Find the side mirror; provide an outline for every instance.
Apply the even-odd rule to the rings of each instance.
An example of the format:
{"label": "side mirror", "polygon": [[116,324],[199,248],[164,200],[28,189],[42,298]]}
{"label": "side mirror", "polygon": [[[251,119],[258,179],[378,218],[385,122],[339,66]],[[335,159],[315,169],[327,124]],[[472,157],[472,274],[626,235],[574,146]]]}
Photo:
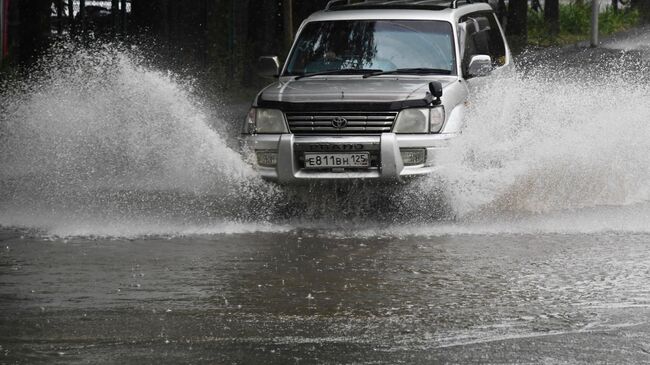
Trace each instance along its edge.
{"label": "side mirror", "polygon": [[263,56],[258,59],[257,70],[258,75],[262,77],[269,78],[273,78],[278,76],[280,71],[280,67],[279,60],[277,56]]}
{"label": "side mirror", "polygon": [[438,81],[433,81],[429,83],[429,88],[431,96],[436,98],[433,102],[434,105],[438,105],[441,104],[441,98],[443,94],[443,90],[442,83]]}
{"label": "side mirror", "polygon": [[467,76],[468,78],[472,77],[485,76],[489,74],[493,69],[491,57],[487,55],[473,55],[470,60],[467,71]]}

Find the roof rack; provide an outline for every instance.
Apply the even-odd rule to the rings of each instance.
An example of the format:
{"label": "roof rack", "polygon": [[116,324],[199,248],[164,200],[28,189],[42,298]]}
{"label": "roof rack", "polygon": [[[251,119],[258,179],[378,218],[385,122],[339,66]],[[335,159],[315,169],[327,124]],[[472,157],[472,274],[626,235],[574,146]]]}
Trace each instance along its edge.
{"label": "roof rack", "polygon": [[[449,8],[456,9],[460,0],[381,0],[331,0],[326,5],[325,10],[334,10],[334,8],[346,8],[350,9],[355,8],[375,8],[390,7],[407,8],[440,9]],[[464,0],[466,4],[472,4],[476,0]],[[477,0],[476,2],[482,2],[489,3],[489,0]]]}
{"label": "roof rack", "polygon": [[333,7],[341,6],[345,5],[349,5],[354,2],[351,0],[329,0],[325,8],[325,10],[329,10]]}
{"label": "roof rack", "polygon": [[[458,6],[458,0],[452,0],[450,5],[449,7],[453,9],[456,9]],[[465,0],[466,2],[466,4],[470,4],[474,3],[474,0]],[[481,2],[489,3],[489,0],[485,0]]]}

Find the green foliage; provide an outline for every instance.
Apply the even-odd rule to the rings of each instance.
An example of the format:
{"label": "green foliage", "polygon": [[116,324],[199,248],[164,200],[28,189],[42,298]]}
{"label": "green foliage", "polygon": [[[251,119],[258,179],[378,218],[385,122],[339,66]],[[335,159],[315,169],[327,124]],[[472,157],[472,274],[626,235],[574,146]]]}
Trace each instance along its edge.
{"label": "green foliage", "polygon": [[588,33],[590,29],[591,5],[582,3],[584,4],[564,4],[560,5],[560,26],[561,32],[578,35]]}
{"label": "green foliage", "polygon": [[529,9],[528,18],[528,41],[535,44],[539,44],[541,40],[545,39],[547,37],[548,31],[547,27],[544,21],[543,13],[534,11]]}
{"label": "green foliage", "polygon": [[[560,4],[560,14],[559,18],[560,32],[556,37],[553,37],[544,19],[543,12],[535,12],[529,9],[528,28],[528,35],[529,43],[542,46],[568,44],[577,42],[588,39],[590,32],[591,6],[590,2],[581,3]],[[609,7],[599,15],[599,30],[601,35],[608,35],[625,30],[638,25],[640,18],[638,10],[624,9],[617,11]]]}
{"label": "green foliage", "polygon": [[640,15],[638,10],[614,11],[609,8],[606,12],[601,14],[599,18],[599,29],[602,34],[610,34],[639,25],[640,19]]}

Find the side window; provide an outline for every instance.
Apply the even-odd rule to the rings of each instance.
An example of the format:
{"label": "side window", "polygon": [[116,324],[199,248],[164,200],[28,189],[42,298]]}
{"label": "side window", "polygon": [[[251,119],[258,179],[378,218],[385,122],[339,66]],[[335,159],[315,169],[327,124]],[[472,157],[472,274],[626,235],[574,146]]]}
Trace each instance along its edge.
{"label": "side window", "polygon": [[481,54],[490,56],[495,67],[501,66],[505,64],[505,45],[494,14],[487,12],[480,12],[476,13],[472,13],[462,17],[459,21],[459,34],[463,73],[465,73],[470,60],[472,56]]}

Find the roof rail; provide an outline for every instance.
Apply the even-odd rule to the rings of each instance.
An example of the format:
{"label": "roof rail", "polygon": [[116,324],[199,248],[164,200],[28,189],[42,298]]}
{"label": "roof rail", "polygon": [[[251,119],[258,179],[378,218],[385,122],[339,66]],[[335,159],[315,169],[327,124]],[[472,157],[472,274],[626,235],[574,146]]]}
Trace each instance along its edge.
{"label": "roof rail", "polygon": [[366,2],[365,0],[356,1],[352,0],[330,0],[327,4],[325,8],[325,10],[329,10],[331,7],[345,5],[349,5],[353,3]]}
{"label": "roof rail", "polygon": [[[453,9],[456,9],[457,7],[458,0],[452,0],[450,5],[449,7]],[[466,0],[467,3],[472,3],[472,0]]]}
{"label": "roof rail", "polygon": [[[458,0],[452,0],[451,5],[450,3],[450,8],[455,9],[457,8],[458,4]],[[474,3],[474,1],[472,0],[466,0],[466,3],[469,4]],[[485,0],[482,2],[489,3],[489,0]]]}
{"label": "roof rail", "polygon": [[325,8],[325,10],[329,10],[330,8],[334,6],[346,4],[349,1],[345,0],[329,0]]}
{"label": "roof rail", "polygon": [[[374,5],[381,6],[393,5],[400,6],[398,5],[407,6],[425,6],[429,4],[438,6],[447,7],[454,9],[458,7],[459,0],[453,0],[449,3],[444,0],[331,0],[326,4],[325,10],[330,10],[333,8],[356,4],[362,5],[366,4],[370,6]],[[489,3],[489,0],[465,0],[465,4],[471,4],[475,2],[482,2]]]}

